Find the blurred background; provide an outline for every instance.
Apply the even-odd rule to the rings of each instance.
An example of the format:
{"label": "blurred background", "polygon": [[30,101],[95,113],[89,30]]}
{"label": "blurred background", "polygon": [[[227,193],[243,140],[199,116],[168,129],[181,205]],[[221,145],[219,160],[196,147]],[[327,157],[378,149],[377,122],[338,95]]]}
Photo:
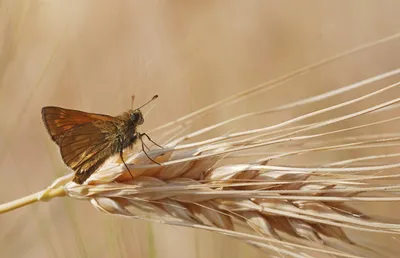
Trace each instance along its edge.
{"label": "blurred background", "polygon": [[[160,97],[145,122],[143,131],[159,126],[229,96],[311,64],[362,45],[400,32],[400,2],[396,0],[322,1],[318,0],[296,1],[243,1],[239,0],[201,1],[110,1],[106,0],[68,1],[64,0],[48,1],[0,0],[0,204],[43,189],[57,177],[67,172],[55,145],[50,139],[42,123],[40,111],[43,106],[52,105],[92,112],[117,115],[130,108],[131,94],[136,96],[135,105],[143,103],[157,93]],[[115,217],[98,212],[89,203],[68,198],[62,198],[26,207],[0,216],[0,257],[188,257],[265,257],[262,252],[230,238],[211,233]],[[207,121],[211,123],[242,113],[261,110],[325,92],[400,67],[400,40],[396,39],[342,58],[313,70],[275,90],[218,110],[207,116]],[[209,137],[233,130],[249,129],[280,122],[322,107],[314,106],[236,125],[209,133]],[[399,210],[379,207],[379,212],[399,216]],[[384,84],[375,84],[375,90]],[[352,95],[339,97],[351,99]],[[295,160],[298,163],[310,161]]]}

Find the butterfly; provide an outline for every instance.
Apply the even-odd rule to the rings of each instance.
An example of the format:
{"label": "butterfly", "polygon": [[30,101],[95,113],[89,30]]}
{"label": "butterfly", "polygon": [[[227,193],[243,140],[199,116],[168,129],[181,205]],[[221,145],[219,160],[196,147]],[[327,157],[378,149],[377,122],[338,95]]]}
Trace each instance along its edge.
{"label": "butterfly", "polygon": [[139,133],[136,128],[144,123],[143,115],[140,109],[158,97],[156,94],[152,99],[143,105],[136,109],[131,109],[117,117],[101,114],[89,113],[81,111],[52,106],[47,106],[42,108],[42,118],[45,126],[53,141],[59,146],[61,155],[64,162],[70,168],[76,172],[73,181],[79,184],[83,183],[109,158],[114,155],[118,154],[129,173],[131,173],[123,158],[123,152],[126,148],[131,147],[140,139],[143,151],[150,160],[157,164],[146,152],[144,147],[148,148],[143,142],[142,137],[144,136],[160,148],[163,148],[156,143],[145,133]]}

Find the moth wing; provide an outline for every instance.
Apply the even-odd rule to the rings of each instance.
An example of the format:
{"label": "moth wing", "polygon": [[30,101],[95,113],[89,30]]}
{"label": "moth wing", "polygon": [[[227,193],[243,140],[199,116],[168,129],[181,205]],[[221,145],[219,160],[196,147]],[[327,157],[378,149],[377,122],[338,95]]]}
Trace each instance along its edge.
{"label": "moth wing", "polygon": [[97,168],[103,164],[105,160],[115,153],[116,148],[115,143],[115,139],[117,130],[113,122],[117,120],[113,117],[106,115],[88,113],[80,111],[67,109],[56,107],[44,107],[42,110],[42,118],[47,129],[53,140],[59,146],[62,158],[66,165],[75,171],[75,175],[74,182],[83,183]]}
{"label": "moth wing", "polygon": [[59,142],[60,151],[64,162],[70,167],[78,173],[87,170],[100,160],[110,157],[113,153],[115,138],[115,131],[105,130],[102,131],[95,123],[86,123],[68,130]]}
{"label": "moth wing", "polygon": [[84,124],[91,123],[98,121],[112,121],[116,119],[111,116],[99,114],[89,113],[76,110],[66,109],[58,107],[49,106],[42,108],[42,118],[46,128],[52,138],[58,145],[66,133],[68,131],[76,127],[80,126]]}

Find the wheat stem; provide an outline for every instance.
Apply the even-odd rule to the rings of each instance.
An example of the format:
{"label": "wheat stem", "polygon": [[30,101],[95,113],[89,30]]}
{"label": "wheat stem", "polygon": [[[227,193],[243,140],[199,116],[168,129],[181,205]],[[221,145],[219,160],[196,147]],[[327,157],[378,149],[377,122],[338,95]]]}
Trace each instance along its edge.
{"label": "wheat stem", "polygon": [[47,201],[56,197],[61,197],[66,195],[66,193],[63,187],[57,187],[59,188],[52,189],[48,189],[41,191],[35,193],[6,203],[0,205],[0,214],[3,213],[8,212],[39,201]]}

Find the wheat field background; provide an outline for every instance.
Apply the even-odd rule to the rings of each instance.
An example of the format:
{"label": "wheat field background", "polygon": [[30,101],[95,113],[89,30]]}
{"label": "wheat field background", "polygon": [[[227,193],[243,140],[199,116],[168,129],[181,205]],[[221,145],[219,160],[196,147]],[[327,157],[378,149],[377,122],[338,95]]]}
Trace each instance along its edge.
{"label": "wheat field background", "polygon": [[[147,116],[142,132],[161,125],[229,96],[292,71],[359,46],[400,32],[400,2],[396,0],[322,1],[318,0],[296,1],[242,1],[238,0],[202,1],[109,1],[105,0],[79,1],[48,1],[0,0],[0,203],[43,189],[55,178],[67,172],[56,147],[47,134],[41,120],[40,111],[43,106],[52,105],[92,112],[116,115],[130,109],[130,96],[135,93],[137,106],[156,94],[160,96],[155,106]],[[26,207],[0,216],[0,257],[117,257],[170,258],[265,257],[262,252],[238,241],[212,233],[115,217],[98,212],[89,203],[63,198]],[[397,39],[345,57],[316,69],[274,90],[217,111],[206,117],[207,122],[213,122],[242,113],[259,110],[325,92],[400,67],[400,40]],[[317,105],[245,123],[236,123],[233,128],[226,127],[208,134],[213,137],[231,130],[242,130],[279,122],[321,107]],[[399,218],[400,210],[392,205],[378,204],[369,208],[374,214]],[[370,240],[398,250],[398,240],[378,236]],[[299,163],[312,162],[316,157],[311,156],[304,160],[295,160]],[[351,99],[353,95],[345,95],[334,100]],[[381,98],[389,99],[393,96],[387,94]],[[324,157],[339,160],[344,157]]]}

